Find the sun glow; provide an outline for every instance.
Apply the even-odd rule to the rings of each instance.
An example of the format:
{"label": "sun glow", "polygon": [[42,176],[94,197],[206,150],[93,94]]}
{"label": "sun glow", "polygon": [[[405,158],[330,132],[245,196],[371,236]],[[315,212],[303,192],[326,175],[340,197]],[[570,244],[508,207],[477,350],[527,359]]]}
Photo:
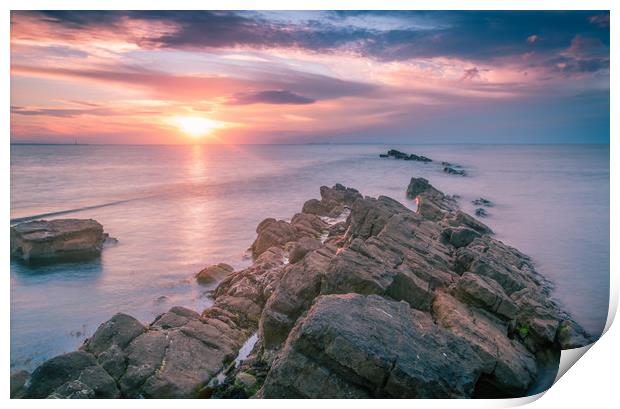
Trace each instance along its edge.
{"label": "sun glow", "polygon": [[192,116],[180,116],[172,118],[172,123],[179,128],[180,131],[189,136],[194,137],[201,137],[210,134],[214,130],[223,126],[221,122],[202,117]]}

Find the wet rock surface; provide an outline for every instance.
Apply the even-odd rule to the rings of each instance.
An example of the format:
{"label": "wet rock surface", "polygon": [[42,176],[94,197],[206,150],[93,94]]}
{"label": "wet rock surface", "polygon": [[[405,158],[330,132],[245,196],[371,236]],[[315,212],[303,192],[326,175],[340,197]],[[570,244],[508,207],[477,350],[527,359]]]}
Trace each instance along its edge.
{"label": "wet rock surface", "polygon": [[387,158],[391,157],[395,159],[406,160],[410,160],[422,162],[432,162],[432,159],[421,155],[412,154],[408,154],[394,149],[390,149],[386,154],[380,154],[380,157]]}
{"label": "wet rock surface", "polygon": [[[406,193],[419,204],[416,213],[389,197],[369,198],[345,186],[321,187],[321,199],[310,199],[290,222],[268,218],[257,227],[257,238],[252,247],[255,262],[246,269],[229,272],[213,292],[213,306],[200,313],[176,306],[146,326],[121,313],[102,325],[79,351],[50,359],[31,374],[13,374],[11,393],[18,397],[96,397],[339,398],[387,397],[394,398],[522,397],[539,381],[544,357],[559,355],[559,349],[579,347],[595,341],[549,296],[548,282],[536,272],[532,259],[494,238],[490,227],[459,210],[454,198],[440,192],[424,179],[412,178]],[[249,356],[239,350],[256,333]]]}
{"label": "wet rock surface", "polygon": [[233,267],[225,263],[220,263],[206,267],[199,272],[198,272],[195,277],[198,283],[203,284],[210,284],[222,279],[234,271]]}
{"label": "wet rock surface", "polygon": [[104,242],[108,239],[108,234],[104,233],[103,226],[95,220],[89,219],[59,219],[48,221],[44,220],[32,221],[18,224],[10,227],[10,240],[11,256],[27,262],[54,262],[68,260],[90,258],[98,256],[102,250]]}

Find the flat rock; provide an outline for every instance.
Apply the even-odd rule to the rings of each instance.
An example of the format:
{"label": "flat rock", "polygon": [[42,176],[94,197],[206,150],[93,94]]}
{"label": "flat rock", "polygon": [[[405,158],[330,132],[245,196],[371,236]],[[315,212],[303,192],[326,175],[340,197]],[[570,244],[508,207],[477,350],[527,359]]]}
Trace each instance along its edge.
{"label": "flat rock", "polygon": [[103,230],[103,226],[93,219],[58,219],[49,221],[43,220],[21,223],[10,228],[10,239],[11,255],[27,262],[47,262],[94,257],[99,255],[108,236]]}

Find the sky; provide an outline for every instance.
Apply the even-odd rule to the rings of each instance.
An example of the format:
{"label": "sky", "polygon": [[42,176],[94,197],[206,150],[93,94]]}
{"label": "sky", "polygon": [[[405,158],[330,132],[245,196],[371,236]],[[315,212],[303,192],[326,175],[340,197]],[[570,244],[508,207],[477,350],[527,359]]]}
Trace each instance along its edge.
{"label": "sky", "polygon": [[609,11],[536,12],[518,11],[288,11],[12,11],[11,16],[11,142],[18,143],[118,143],[122,144],[233,143],[610,143]]}

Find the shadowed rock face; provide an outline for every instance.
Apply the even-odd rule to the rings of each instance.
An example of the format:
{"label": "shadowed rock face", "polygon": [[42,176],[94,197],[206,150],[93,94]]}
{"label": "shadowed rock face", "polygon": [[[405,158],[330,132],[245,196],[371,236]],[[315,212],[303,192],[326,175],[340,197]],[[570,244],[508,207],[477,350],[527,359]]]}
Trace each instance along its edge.
{"label": "shadowed rock face", "polygon": [[274,363],[263,387],[263,396],[269,398],[322,398],[327,396],[337,398],[397,397],[402,398],[459,398],[471,396],[482,367],[482,362],[467,342],[436,325],[428,314],[410,308],[408,304],[373,295],[344,294],[318,297],[304,319],[297,322],[281,355]]}
{"label": "shadowed rock face", "polygon": [[[321,200],[307,201],[303,210],[289,222],[266,219],[257,228],[257,238],[252,247],[255,258],[252,267],[228,273],[213,293],[214,304],[201,314],[176,306],[147,326],[122,313],[103,324],[79,351],[48,360],[26,382],[24,373],[12,375],[12,395],[31,397],[252,397],[280,398],[299,397],[346,398],[381,397],[410,398],[503,397],[524,396],[539,377],[542,356],[556,356],[560,349],[584,346],[594,340],[549,297],[547,282],[536,271],[529,257],[493,238],[489,227],[459,210],[455,200],[432,187],[427,180],[413,178],[408,189],[419,203],[417,213],[388,197],[364,198],[355,190],[339,185],[321,188]],[[237,366],[232,364],[242,345],[256,332],[258,338],[251,354]],[[226,378],[221,385],[214,381],[219,373]]]}
{"label": "shadowed rock face", "polygon": [[94,220],[90,219],[61,219],[49,221],[43,220],[22,223],[11,227],[10,234],[11,256],[19,258],[27,262],[50,262],[68,259],[94,257],[100,254],[105,240],[108,236],[103,230],[103,226]]}

